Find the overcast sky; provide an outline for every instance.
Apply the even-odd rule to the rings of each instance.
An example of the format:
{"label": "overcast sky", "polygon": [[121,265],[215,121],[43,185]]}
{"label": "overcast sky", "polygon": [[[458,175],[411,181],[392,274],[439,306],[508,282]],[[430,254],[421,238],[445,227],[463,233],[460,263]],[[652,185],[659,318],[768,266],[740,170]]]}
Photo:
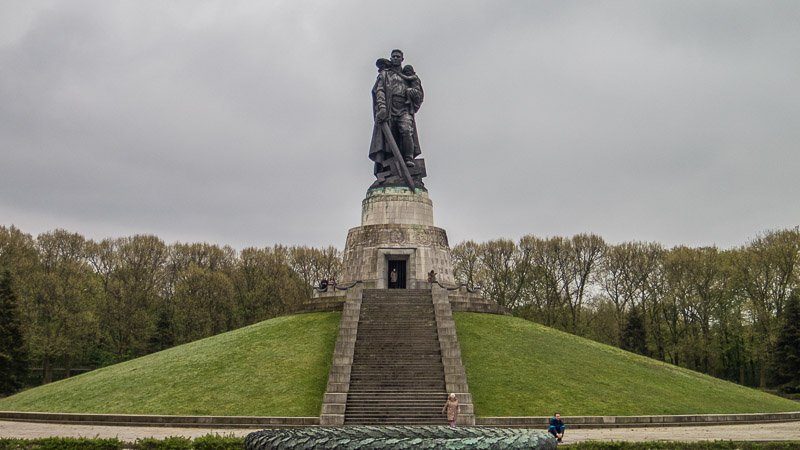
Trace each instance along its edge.
{"label": "overcast sky", "polygon": [[611,242],[642,240],[668,244],[740,246],[764,230],[797,226],[800,222],[800,1],[530,1],[504,2],[362,1],[69,1],[49,2],[0,0],[0,222],[33,234],[62,227],[94,239],[152,233],[168,241],[206,241],[240,247],[278,244],[344,245],[347,229],[359,225],[361,200],[374,178],[367,155],[372,124],[370,91],[376,75],[375,60],[400,47],[421,78],[426,95],[417,120],[436,224],[446,229],[451,242],[595,232]]}

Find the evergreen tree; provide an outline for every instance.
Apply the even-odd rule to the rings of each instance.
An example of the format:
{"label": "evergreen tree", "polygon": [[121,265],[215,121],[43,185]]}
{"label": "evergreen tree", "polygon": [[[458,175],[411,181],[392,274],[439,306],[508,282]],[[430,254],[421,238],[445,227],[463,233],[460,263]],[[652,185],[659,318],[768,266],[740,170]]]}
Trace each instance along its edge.
{"label": "evergreen tree", "polygon": [[796,289],[788,298],[784,312],[783,325],[779,334],[774,355],[775,377],[778,384],[782,386],[782,390],[789,393],[800,392],[800,294]]}
{"label": "evergreen tree", "polygon": [[621,337],[621,347],[626,350],[643,355],[648,355],[646,340],[646,333],[643,319],[637,307],[632,307],[627,319],[627,321]]}
{"label": "evergreen tree", "polygon": [[9,395],[17,391],[23,386],[27,373],[28,366],[27,353],[23,341],[20,325],[20,320],[16,297],[12,289],[11,276],[7,269],[0,272],[0,395]]}
{"label": "evergreen tree", "polygon": [[148,345],[148,350],[150,353],[160,351],[174,346],[173,324],[171,315],[166,307],[162,307],[159,312],[155,331],[149,340]]}

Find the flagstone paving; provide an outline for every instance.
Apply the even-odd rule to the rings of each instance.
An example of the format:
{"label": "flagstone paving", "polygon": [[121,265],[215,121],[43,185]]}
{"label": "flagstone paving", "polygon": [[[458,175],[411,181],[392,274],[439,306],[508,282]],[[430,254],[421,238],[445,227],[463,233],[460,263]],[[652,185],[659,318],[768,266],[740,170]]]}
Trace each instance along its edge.
{"label": "flagstone paving", "polygon": [[[593,440],[610,441],[652,441],[656,440],[689,441],[723,440],[750,441],[800,440],[800,422],[788,422],[786,423],[770,423],[754,425],[732,425],[697,427],[622,428],[612,429],[589,429],[567,430],[565,443]],[[84,437],[117,438],[126,442],[147,437],[163,438],[171,436],[197,437],[212,433],[227,435],[244,436],[255,430],[251,429],[192,428],[102,426],[50,424],[0,421],[0,437],[26,438],[30,439],[55,436],[68,437]]]}

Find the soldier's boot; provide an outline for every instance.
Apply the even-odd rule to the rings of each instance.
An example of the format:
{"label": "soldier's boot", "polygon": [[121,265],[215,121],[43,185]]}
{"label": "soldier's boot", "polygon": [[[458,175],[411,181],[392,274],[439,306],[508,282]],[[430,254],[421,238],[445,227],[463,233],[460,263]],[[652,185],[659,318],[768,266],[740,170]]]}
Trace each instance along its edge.
{"label": "soldier's boot", "polygon": [[404,160],[407,167],[414,167],[415,165],[413,161],[414,148],[413,135],[410,133],[406,134],[403,134],[402,145],[402,151]]}

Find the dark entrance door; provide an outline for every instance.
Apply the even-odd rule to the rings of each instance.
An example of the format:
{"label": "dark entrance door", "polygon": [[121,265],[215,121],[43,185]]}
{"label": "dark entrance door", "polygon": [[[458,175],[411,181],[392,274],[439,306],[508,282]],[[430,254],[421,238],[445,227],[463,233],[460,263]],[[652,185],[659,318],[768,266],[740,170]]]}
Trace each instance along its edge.
{"label": "dark entrance door", "polygon": [[406,260],[388,260],[388,285],[389,289],[406,289]]}

